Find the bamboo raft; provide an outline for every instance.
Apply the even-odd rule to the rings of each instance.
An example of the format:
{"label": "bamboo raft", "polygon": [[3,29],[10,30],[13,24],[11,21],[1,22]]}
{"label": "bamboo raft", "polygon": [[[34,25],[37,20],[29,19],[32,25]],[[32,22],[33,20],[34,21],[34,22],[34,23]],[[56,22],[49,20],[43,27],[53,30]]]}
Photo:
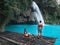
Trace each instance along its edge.
{"label": "bamboo raft", "polygon": [[[55,38],[44,37],[43,35],[40,39],[37,38],[38,37],[33,35],[33,37],[32,38],[26,37],[23,36],[23,34],[20,33],[15,33],[15,32],[3,32],[3,33],[0,33],[0,45],[4,45],[4,44],[8,45],[9,44],[9,45],[54,45],[54,43],[56,39]],[[2,42],[4,42],[4,44]],[[2,40],[3,40],[3,41]]]}

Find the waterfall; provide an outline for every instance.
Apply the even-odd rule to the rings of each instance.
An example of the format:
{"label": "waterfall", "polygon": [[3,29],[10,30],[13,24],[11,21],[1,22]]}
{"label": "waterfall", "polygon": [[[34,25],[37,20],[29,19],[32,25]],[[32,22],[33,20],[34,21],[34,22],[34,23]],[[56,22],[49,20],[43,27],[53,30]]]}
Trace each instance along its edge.
{"label": "waterfall", "polygon": [[41,20],[44,25],[44,20],[40,10],[37,4],[33,1],[31,6],[33,10],[32,16],[35,17],[38,23],[39,23]]}

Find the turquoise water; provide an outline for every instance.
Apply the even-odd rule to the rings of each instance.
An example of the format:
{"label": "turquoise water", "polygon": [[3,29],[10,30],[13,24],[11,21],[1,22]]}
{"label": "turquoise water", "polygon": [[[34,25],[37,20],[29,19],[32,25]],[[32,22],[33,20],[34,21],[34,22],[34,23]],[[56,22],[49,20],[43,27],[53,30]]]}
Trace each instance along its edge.
{"label": "turquoise water", "polygon": [[60,25],[46,25],[43,27],[42,34],[43,36],[47,36],[51,37],[58,38],[60,37]]}
{"label": "turquoise water", "polygon": [[[56,43],[55,41],[54,45],[60,45],[60,25],[44,25],[42,31],[42,36],[44,36],[56,38]],[[27,32],[32,34],[37,35],[38,33],[38,26],[36,25],[10,25],[5,27],[5,31],[10,31],[14,32],[23,33],[24,32],[24,28],[26,28]]]}
{"label": "turquoise water", "polygon": [[42,34],[44,36],[52,37],[56,38],[56,43],[55,41],[54,45],[60,45],[60,25],[46,25],[43,27]]}
{"label": "turquoise water", "polygon": [[21,33],[25,33],[24,32],[25,27],[28,34],[29,33],[36,35],[38,34],[38,30],[37,32],[38,28],[37,25],[26,25],[22,24],[24,25],[10,25],[5,27],[5,31],[9,31]]}

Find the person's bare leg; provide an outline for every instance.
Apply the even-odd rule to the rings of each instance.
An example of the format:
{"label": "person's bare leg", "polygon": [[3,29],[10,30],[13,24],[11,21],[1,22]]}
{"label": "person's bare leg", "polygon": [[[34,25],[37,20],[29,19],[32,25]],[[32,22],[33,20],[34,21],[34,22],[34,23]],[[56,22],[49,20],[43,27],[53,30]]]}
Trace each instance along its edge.
{"label": "person's bare leg", "polygon": [[39,28],[38,31],[38,38],[42,38],[41,37],[42,28]]}

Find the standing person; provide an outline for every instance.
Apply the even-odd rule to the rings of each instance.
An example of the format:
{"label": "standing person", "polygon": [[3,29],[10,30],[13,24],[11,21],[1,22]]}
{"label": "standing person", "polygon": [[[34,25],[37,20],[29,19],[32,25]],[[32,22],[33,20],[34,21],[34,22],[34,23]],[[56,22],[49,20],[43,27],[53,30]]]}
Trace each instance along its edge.
{"label": "standing person", "polygon": [[38,38],[41,38],[42,29],[43,25],[41,20],[38,24]]}

